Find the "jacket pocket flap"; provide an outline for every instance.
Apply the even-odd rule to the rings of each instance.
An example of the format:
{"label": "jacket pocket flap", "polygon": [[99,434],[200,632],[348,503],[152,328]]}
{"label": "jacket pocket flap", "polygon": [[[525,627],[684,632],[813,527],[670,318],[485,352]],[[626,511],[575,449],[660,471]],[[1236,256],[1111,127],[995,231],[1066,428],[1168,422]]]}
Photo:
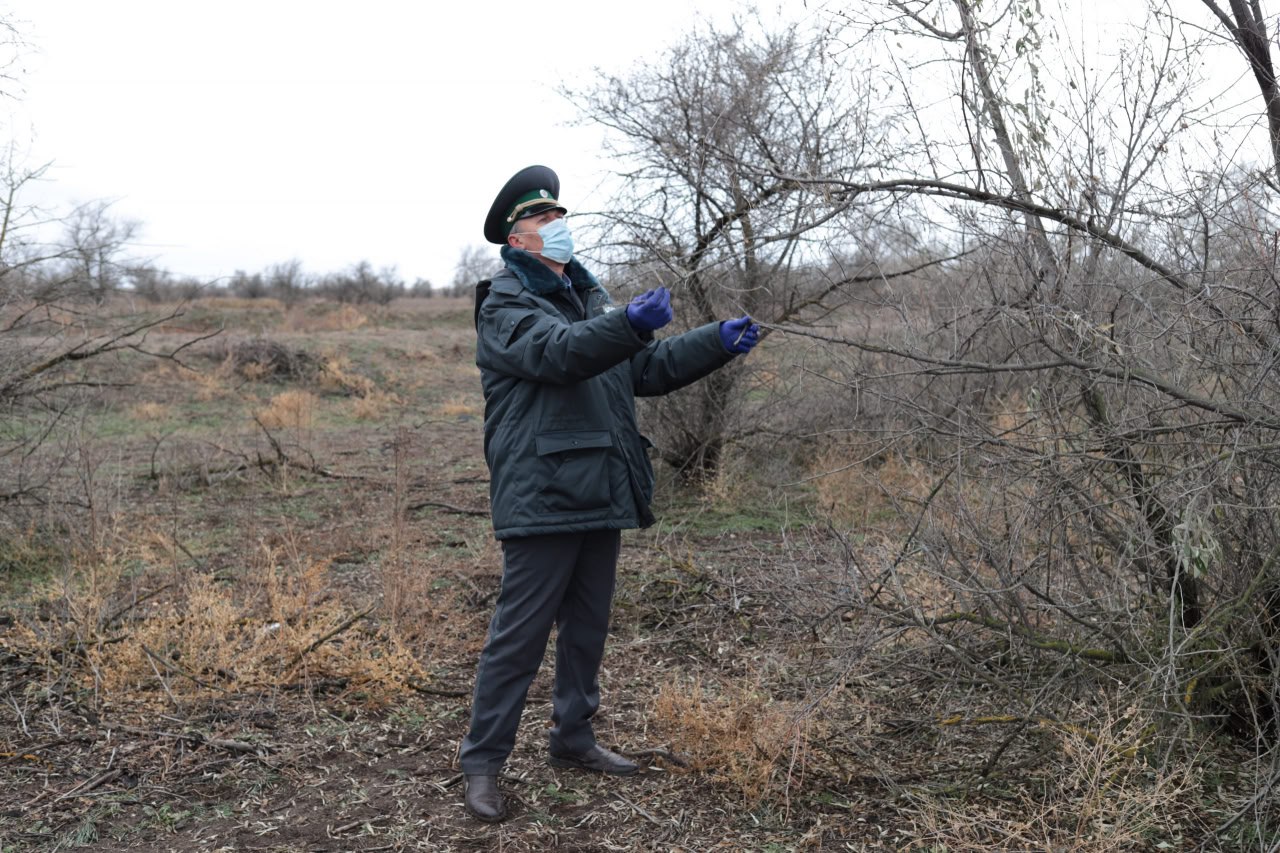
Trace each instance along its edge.
{"label": "jacket pocket flap", "polygon": [[611,447],[613,443],[609,430],[574,430],[539,434],[535,437],[537,453],[540,456],[549,454],[595,448]]}

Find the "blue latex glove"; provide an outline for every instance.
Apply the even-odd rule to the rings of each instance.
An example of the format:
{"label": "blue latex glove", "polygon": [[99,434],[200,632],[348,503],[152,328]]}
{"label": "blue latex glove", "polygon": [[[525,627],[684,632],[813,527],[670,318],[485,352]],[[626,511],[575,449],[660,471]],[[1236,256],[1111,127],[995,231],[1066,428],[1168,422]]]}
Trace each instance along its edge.
{"label": "blue latex glove", "polygon": [[748,353],[758,342],[759,326],[751,321],[749,314],[736,319],[720,322],[719,333],[722,344],[727,352],[738,354]]}
{"label": "blue latex glove", "polygon": [[670,303],[670,292],[664,287],[659,287],[634,298],[628,305],[626,311],[627,319],[637,332],[651,332],[668,324],[673,319],[673,312]]}

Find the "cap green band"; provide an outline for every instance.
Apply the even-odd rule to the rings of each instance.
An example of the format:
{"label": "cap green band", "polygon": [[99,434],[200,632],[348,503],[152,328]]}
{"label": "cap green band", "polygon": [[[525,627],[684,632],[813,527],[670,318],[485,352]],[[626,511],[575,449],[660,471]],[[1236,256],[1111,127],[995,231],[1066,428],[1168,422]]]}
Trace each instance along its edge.
{"label": "cap green band", "polygon": [[505,219],[508,224],[512,223],[518,219],[521,212],[535,205],[546,204],[559,206],[558,201],[545,188],[529,192],[519,197],[514,206]]}

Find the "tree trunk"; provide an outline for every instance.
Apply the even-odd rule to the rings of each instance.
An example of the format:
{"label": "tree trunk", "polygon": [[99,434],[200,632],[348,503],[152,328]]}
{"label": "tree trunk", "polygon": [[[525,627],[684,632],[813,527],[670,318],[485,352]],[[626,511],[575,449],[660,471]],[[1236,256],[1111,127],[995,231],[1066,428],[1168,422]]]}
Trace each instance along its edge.
{"label": "tree trunk", "polygon": [[1273,172],[1280,181],[1280,94],[1270,53],[1270,45],[1259,0],[1247,3],[1243,0],[1229,0],[1232,16],[1228,15],[1215,0],[1202,0],[1224,26],[1249,63],[1263,98],[1268,127],[1269,140],[1273,158]]}

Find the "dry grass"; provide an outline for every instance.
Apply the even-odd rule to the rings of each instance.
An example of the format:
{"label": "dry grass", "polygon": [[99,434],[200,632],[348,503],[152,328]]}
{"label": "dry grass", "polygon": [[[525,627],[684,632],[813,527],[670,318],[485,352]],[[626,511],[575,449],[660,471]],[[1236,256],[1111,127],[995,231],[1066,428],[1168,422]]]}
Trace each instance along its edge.
{"label": "dry grass", "polygon": [[404,356],[407,360],[421,363],[422,366],[430,366],[442,364],[442,360],[439,354],[432,350],[426,349],[414,349],[405,352]]}
{"label": "dry grass", "polygon": [[369,323],[369,317],[353,306],[348,304],[334,306],[325,304],[297,306],[289,310],[281,324],[281,330],[292,332],[325,332],[336,331],[347,332],[356,330]]}
{"label": "dry grass", "polygon": [[275,395],[267,406],[256,413],[257,418],[266,428],[278,428],[294,430],[301,436],[312,429],[318,400],[310,391],[291,389]]}
{"label": "dry grass", "polygon": [[345,355],[330,355],[323,359],[318,377],[318,383],[321,390],[329,393],[352,394],[367,397],[375,394],[378,390],[374,381],[358,373]]}
{"label": "dry grass", "polygon": [[128,630],[122,633],[115,622],[129,593],[124,570],[138,554],[130,551],[79,556],[72,571],[49,590],[51,599],[60,602],[66,619],[22,622],[15,634],[25,652],[44,662],[52,679],[69,677],[102,702],[152,695],[172,701],[234,694],[287,685],[302,677],[340,681],[374,704],[403,697],[406,682],[426,680],[421,661],[395,632],[369,632],[358,625],[374,608],[355,611],[332,592],[327,560],[287,561],[275,550],[263,548],[253,574],[257,582],[247,589],[203,573],[157,583],[171,592],[137,612],[129,612]]}
{"label": "dry grass", "polygon": [[[198,374],[169,365],[147,373],[145,398],[182,412],[191,400],[227,399],[227,405],[199,407],[199,429],[152,444],[142,428],[86,448],[103,461],[100,487],[111,499],[68,522],[0,541],[0,566],[13,577],[11,606],[0,612],[1,752],[39,755],[43,765],[3,759],[4,779],[0,847],[74,849],[80,826],[100,820],[99,850],[156,845],[145,809],[202,810],[168,833],[165,849],[466,849],[999,850],[1147,849],[1216,826],[1249,798],[1256,772],[1223,797],[1186,781],[1200,770],[1221,771],[1220,758],[1185,761],[1185,777],[1144,766],[1133,713],[1103,719],[1045,700],[1082,728],[1033,731],[1002,753],[1003,732],[938,727],[936,714],[1008,710],[986,687],[996,680],[1041,689],[1016,648],[985,661],[975,689],[931,640],[850,605],[877,579],[901,584],[876,600],[882,606],[954,607],[957,585],[937,548],[894,561],[936,473],[910,458],[866,455],[855,443],[832,449],[781,528],[759,511],[778,495],[759,481],[763,458],[729,458],[690,515],[689,496],[662,489],[664,525],[629,537],[624,553],[625,604],[614,616],[626,652],[611,657],[604,736],[627,747],[664,746],[691,757],[692,773],[659,765],[629,782],[547,771],[544,730],[526,722],[510,766],[513,819],[499,828],[479,827],[462,812],[451,759],[465,728],[470,680],[499,585],[502,556],[485,520],[443,508],[484,509],[486,497],[470,305],[425,299],[403,317],[368,307],[366,323],[322,340],[280,334],[285,370],[248,358],[272,385],[249,384],[231,360]],[[942,490],[935,498],[930,524],[951,526],[979,492]],[[289,458],[314,467],[276,465],[247,412],[260,412]],[[993,490],[981,513],[1026,500],[993,479],[962,487]],[[993,778],[957,800],[955,793],[994,755]],[[83,791],[106,768],[121,768],[141,783],[118,780]],[[1010,399],[998,427],[1015,428],[1024,406]],[[214,746],[216,738],[250,741],[261,753]],[[534,711],[551,679],[546,666],[532,694]],[[400,406],[429,418],[406,418],[390,443]],[[107,827],[135,833],[113,848]],[[113,413],[139,404],[122,392]],[[686,565],[659,572],[672,553]],[[32,593],[27,577],[52,578]],[[809,516],[810,486],[822,510]]]}
{"label": "dry grass", "polygon": [[203,402],[226,398],[235,395],[230,383],[234,377],[235,370],[233,362],[221,355],[222,361],[210,367],[198,370],[175,362],[159,361],[153,363],[139,375],[140,384],[156,387],[160,393],[177,398],[186,397],[194,401]]}
{"label": "dry grass", "polygon": [[902,498],[924,499],[932,486],[932,476],[927,466],[921,462],[904,459],[896,454],[878,455],[866,444],[834,442],[814,462],[812,474],[820,506],[839,522],[861,530],[883,527],[900,516]]}
{"label": "dry grass", "polygon": [[152,402],[142,402],[131,407],[129,411],[129,417],[135,420],[145,422],[153,422],[165,420],[170,416],[170,408],[162,403]]}
{"label": "dry grass", "polygon": [[247,298],[222,296],[220,297],[205,297],[191,304],[214,311],[229,311],[250,312],[266,314],[281,312],[284,305],[276,298]]}
{"label": "dry grass", "polygon": [[1144,738],[1154,727],[1143,724],[1144,716],[1133,708],[1118,716],[1103,706],[1101,710],[1080,707],[1081,719],[1091,721],[1089,726],[1056,726],[1050,729],[1060,745],[1061,759],[1058,773],[1038,787],[1025,786],[1018,794],[1019,808],[939,797],[922,797],[918,814],[918,844],[907,847],[912,850],[1017,851],[1033,850],[1086,851],[1093,853],[1154,849],[1182,849],[1189,811],[1188,798],[1199,798],[1200,784],[1186,767],[1160,771],[1147,765]]}
{"label": "dry grass", "polygon": [[808,722],[798,719],[794,710],[769,699],[757,685],[733,684],[720,694],[711,694],[702,685],[669,683],[662,687],[654,704],[654,716],[664,731],[669,734],[674,749],[689,756],[691,768],[708,773],[737,792],[748,806],[755,806],[769,794],[786,793],[797,769],[797,758],[802,760],[807,751]]}
{"label": "dry grass", "polygon": [[373,390],[366,394],[353,398],[351,402],[351,413],[353,418],[360,421],[377,421],[385,417],[390,410],[403,405],[403,401],[398,395]]}
{"label": "dry grass", "polygon": [[457,395],[442,403],[437,409],[437,413],[444,417],[456,417],[464,415],[478,416],[483,413],[482,409],[465,397]]}

